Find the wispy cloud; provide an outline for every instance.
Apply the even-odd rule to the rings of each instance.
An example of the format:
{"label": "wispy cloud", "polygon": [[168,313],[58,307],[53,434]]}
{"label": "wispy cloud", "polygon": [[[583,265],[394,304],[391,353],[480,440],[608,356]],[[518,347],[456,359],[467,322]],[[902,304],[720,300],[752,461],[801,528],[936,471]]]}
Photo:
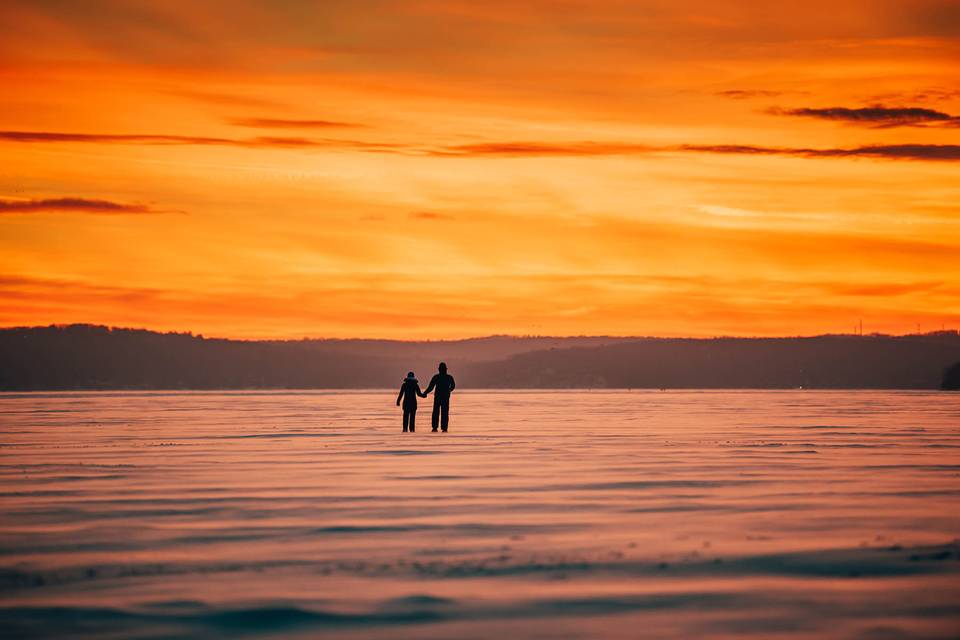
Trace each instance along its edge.
{"label": "wispy cloud", "polygon": [[0,141],[28,143],[82,143],[105,144],[227,146],[255,148],[278,148],[301,147],[339,149],[356,149],[380,152],[387,152],[397,149],[397,144],[328,138],[315,138],[276,136],[262,136],[251,138],[232,138],[143,133],[125,134],[85,133],[34,131],[0,131]]}
{"label": "wispy cloud", "polygon": [[902,144],[898,145],[870,145],[845,148],[813,148],[767,147],[740,145],[683,145],[679,150],[706,153],[756,155],[777,155],[814,158],[847,157],[852,158],[856,157],[895,160],[934,161],[960,161],[960,145],[912,144]]}
{"label": "wispy cloud", "polygon": [[923,102],[927,103],[948,101],[960,97],[960,89],[944,87],[930,87],[913,91],[903,92],[889,92],[865,97],[863,101],[873,104],[893,101],[902,103],[919,102]]}
{"label": "wispy cloud", "polygon": [[885,107],[881,105],[857,108],[838,107],[818,108],[772,108],[767,112],[775,115],[813,118],[875,128],[890,128],[894,127],[935,125],[946,126],[960,126],[960,118],[938,110],[920,107]]}
{"label": "wispy cloud", "polygon": [[212,137],[172,135],[162,134],[95,134],[64,132],[30,131],[0,131],[0,140],[6,141],[31,143],[56,142],[139,144],[160,145],[235,145],[238,141],[224,138]]}
{"label": "wispy cloud", "polygon": [[259,97],[231,93],[185,90],[168,91],[168,94],[210,104],[238,107],[274,108],[283,105],[275,100]]}
{"label": "wispy cloud", "polygon": [[[946,289],[946,284],[942,281],[924,281],[926,282],[857,284],[843,283],[834,283],[830,285],[823,285],[824,289],[831,294],[845,296],[874,297],[886,298],[921,293],[928,293]],[[953,295],[957,293],[955,289],[951,291],[948,287],[944,292],[948,295]]]}
{"label": "wispy cloud", "polygon": [[23,200],[0,199],[0,214],[36,213],[51,212],[70,212],[113,215],[167,213],[168,211],[157,210],[148,205],[139,203],[124,203],[105,200],[72,197],[66,198],[33,199]]}
{"label": "wispy cloud", "polygon": [[507,141],[448,146],[434,155],[513,156],[598,156],[644,154],[665,150],[669,148],[631,143],[586,141],[572,142]]}
{"label": "wispy cloud", "polygon": [[800,222],[823,222],[831,219],[830,215],[826,214],[808,213],[759,211],[718,205],[701,205],[696,208],[706,214],[720,218],[752,220]]}
{"label": "wispy cloud", "polygon": [[523,156],[594,156],[639,155],[681,152],[732,155],[772,155],[814,158],[843,157],[856,157],[897,160],[960,161],[960,145],[911,144],[889,145],[870,145],[845,148],[820,148],[774,147],[734,144],[722,144],[712,145],[690,144],[659,146],[625,143],[585,142],[556,143],[518,142],[503,142],[452,146],[446,148],[436,155],[525,157]]}
{"label": "wispy cloud", "polygon": [[62,132],[0,131],[0,141],[31,143],[54,143],[58,142],[118,144],[165,145],[220,145],[251,148],[317,148],[362,151],[374,153],[404,153],[445,157],[530,157],[571,156],[588,157],[642,155],[665,153],[700,153],[730,155],[757,155],[820,158],[838,157],[925,161],[960,161],[960,145],[946,144],[911,144],[869,145],[841,148],[771,147],[741,144],[700,144],[650,145],[639,143],[611,141],[571,141],[553,142],[531,141],[504,141],[433,147],[417,147],[401,144],[342,139],[271,136],[238,139],[160,134],[90,134]]}
{"label": "wispy cloud", "polygon": [[416,211],[409,214],[411,218],[426,220],[452,220],[453,216],[446,214],[429,211]]}
{"label": "wispy cloud", "polygon": [[772,98],[787,95],[804,95],[810,93],[806,91],[794,91],[754,89],[732,89],[715,92],[716,96],[738,100],[744,100],[758,98]]}
{"label": "wispy cloud", "polygon": [[362,127],[363,125],[353,123],[337,121],[316,119],[287,119],[265,118],[236,118],[228,121],[232,124],[243,127],[269,129],[300,129],[351,128]]}

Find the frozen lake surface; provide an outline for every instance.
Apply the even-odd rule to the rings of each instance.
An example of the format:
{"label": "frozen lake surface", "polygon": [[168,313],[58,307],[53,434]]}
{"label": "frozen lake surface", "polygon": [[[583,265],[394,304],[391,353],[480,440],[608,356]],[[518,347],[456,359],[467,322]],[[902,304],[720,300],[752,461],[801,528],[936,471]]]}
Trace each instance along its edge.
{"label": "frozen lake surface", "polygon": [[134,638],[333,637],[344,638],[958,638],[960,630],[960,394],[914,392],[732,391],[458,392],[453,396],[450,434],[429,433],[429,404],[422,400],[417,434],[402,434],[394,390],[378,392],[120,392],[0,394],[0,627],[5,638],[99,637]]}

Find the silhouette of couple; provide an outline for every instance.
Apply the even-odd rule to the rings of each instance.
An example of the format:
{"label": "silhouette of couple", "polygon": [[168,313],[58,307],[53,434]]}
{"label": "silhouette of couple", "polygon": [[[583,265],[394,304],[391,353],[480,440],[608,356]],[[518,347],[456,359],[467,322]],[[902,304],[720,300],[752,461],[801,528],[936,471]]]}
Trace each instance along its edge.
{"label": "silhouette of couple", "polygon": [[432,417],[432,432],[438,432],[438,425],[444,433],[448,431],[450,396],[456,385],[453,377],[448,374],[446,363],[440,362],[438,368],[438,373],[434,375],[425,391],[421,391],[417,380],[413,372],[409,372],[400,389],[396,404],[399,406],[403,400],[403,432],[414,432],[417,407],[417,397],[426,398],[429,393],[435,390]]}

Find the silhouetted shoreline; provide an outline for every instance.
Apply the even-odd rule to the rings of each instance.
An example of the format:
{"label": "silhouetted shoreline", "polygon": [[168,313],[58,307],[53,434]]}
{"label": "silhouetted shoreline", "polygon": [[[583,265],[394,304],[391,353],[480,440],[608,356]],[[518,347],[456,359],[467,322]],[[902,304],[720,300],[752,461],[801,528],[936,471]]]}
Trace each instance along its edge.
{"label": "silhouetted shoreline", "polygon": [[394,388],[397,377],[407,370],[431,370],[440,359],[455,365],[462,388],[575,388],[940,389],[946,369],[960,360],[960,336],[955,330],[908,336],[849,335],[779,338],[634,338],[588,337],[560,338],[498,336],[455,341],[409,342],[382,340],[327,340],[259,341],[211,339],[196,335],[83,325],[0,329],[0,390],[221,389]]}

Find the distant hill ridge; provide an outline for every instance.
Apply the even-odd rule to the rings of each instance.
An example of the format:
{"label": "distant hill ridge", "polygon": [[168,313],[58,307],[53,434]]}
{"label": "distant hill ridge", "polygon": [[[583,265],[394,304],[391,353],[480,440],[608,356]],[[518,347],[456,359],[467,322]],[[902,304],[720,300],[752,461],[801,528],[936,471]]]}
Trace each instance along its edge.
{"label": "distant hill ridge", "polygon": [[0,390],[113,389],[378,388],[397,388],[404,373],[411,369],[427,380],[440,360],[447,361],[461,388],[813,388],[936,389],[947,382],[946,370],[960,360],[960,336],[955,330],[908,336],[867,336],[833,335],[785,338],[722,338],[522,337],[500,336],[436,342],[323,339],[246,341],[91,325],[0,328]]}

